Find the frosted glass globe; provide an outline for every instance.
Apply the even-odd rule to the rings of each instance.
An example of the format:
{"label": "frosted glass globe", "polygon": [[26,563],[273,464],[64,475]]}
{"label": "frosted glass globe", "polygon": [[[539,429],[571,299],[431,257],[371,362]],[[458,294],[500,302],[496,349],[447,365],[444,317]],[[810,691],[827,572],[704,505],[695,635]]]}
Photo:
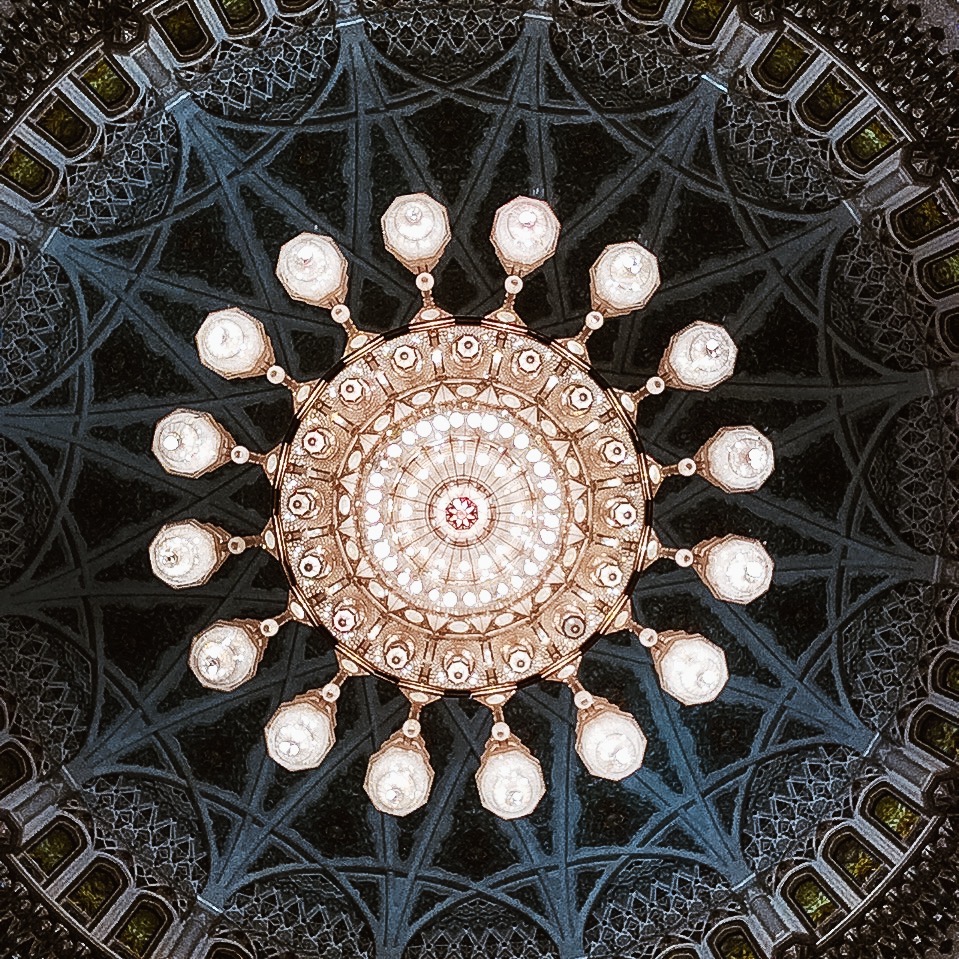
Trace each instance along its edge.
{"label": "frosted glass globe", "polygon": [[549,205],[540,200],[527,197],[517,197],[498,209],[494,219],[491,239],[499,259],[506,270],[517,275],[524,275],[539,266],[555,252],[560,229],[559,222]]}
{"label": "frosted glass globe", "polygon": [[210,369],[227,378],[249,377],[264,373],[274,361],[272,347],[262,324],[259,320],[236,308],[230,308],[209,314],[196,334],[196,341],[201,362]]}
{"label": "frosted glass globe", "polygon": [[728,492],[753,492],[759,489],[772,473],[775,465],[773,447],[769,440],[753,426],[722,428],[702,446],[696,457],[697,464],[703,476],[712,483]]}
{"label": "frosted glass globe", "polygon": [[754,539],[730,535],[720,539],[715,539],[699,545],[694,551],[698,558],[697,569],[705,583],[716,598],[726,602],[745,604],[753,601],[766,592],[770,585],[774,567],[774,562],[760,542]]}
{"label": "frosted glass globe", "polygon": [[591,708],[583,710],[578,714],[576,750],[587,769],[592,775],[611,780],[620,780],[636,772],[642,764],[648,740],[634,718],[606,701],[597,699]]}
{"label": "frosted glass globe", "polygon": [[176,589],[204,584],[220,565],[225,557],[225,552],[219,548],[218,538],[214,535],[213,528],[192,520],[164,525],[152,542],[149,549],[152,569],[155,575],[164,582]]}
{"label": "frosted glass globe", "polygon": [[292,275],[300,281],[311,282],[325,275],[330,270],[325,248],[310,237],[291,243],[287,255],[287,265]]}
{"label": "frosted glass globe", "polygon": [[230,691],[252,678],[259,663],[261,649],[249,627],[235,623],[221,621],[212,625],[194,638],[191,647],[189,666],[203,686],[223,691]]}
{"label": "frosted glass globe", "polygon": [[332,747],[335,737],[332,710],[305,699],[298,699],[281,705],[266,726],[265,733],[268,753],[272,759],[285,768],[293,772],[317,767]]}
{"label": "frosted glass globe", "polygon": [[723,327],[705,322],[695,322],[672,337],[659,370],[660,374],[669,383],[684,389],[708,390],[727,379],[733,373],[737,352],[736,347],[728,333]]}
{"label": "frosted glass globe", "polygon": [[228,459],[227,448],[233,441],[208,413],[203,413],[178,408],[158,422],[154,433],[153,452],[162,467],[171,474],[185,476],[196,477],[208,472],[223,464]]}
{"label": "frosted glass globe", "polygon": [[661,283],[656,257],[637,242],[627,242],[607,246],[590,270],[593,307],[608,316],[616,315],[644,307]]}
{"label": "frosted glass globe", "polygon": [[416,272],[430,271],[441,258],[451,237],[447,212],[444,206],[423,192],[396,198],[381,218],[381,224],[385,245],[388,251],[407,268]]}
{"label": "frosted glass globe", "polygon": [[719,695],[728,680],[728,671],[725,654],[722,649],[701,635],[678,632],[664,632],[659,634],[659,641],[652,649],[655,665],[663,690],[684,705],[696,705],[711,701]]}
{"label": "frosted glass globe", "polygon": [[425,748],[417,743],[403,744],[392,739],[370,758],[364,787],[374,806],[382,812],[397,816],[405,816],[424,805],[428,799],[434,776]]}
{"label": "frosted glass globe", "polygon": [[530,814],[536,807],[545,792],[545,785],[540,764],[518,741],[513,740],[509,744],[492,748],[488,746],[476,775],[476,780],[481,802],[487,810],[504,819],[520,818]]}
{"label": "frosted glass globe", "polygon": [[281,246],[276,269],[276,274],[287,293],[294,299],[318,306],[331,307],[346,298],[348,274],[347,263],[341,251],[331,237],[308,233],[302,233]]}

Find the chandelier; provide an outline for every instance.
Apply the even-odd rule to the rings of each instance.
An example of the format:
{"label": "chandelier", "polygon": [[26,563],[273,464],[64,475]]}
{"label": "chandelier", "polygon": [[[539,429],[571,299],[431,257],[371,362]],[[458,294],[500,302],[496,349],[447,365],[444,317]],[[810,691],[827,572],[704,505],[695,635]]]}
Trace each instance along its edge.
{"label": "chandelier", "polygon": [[336,705],[344,681],[371,673],[397,684],[410,703],[407,721],[371,756],[364,786],[376,809],[404,816],[426,803],[434,776],[419,719],[423,707],[445,695],[469,695],[490,709],[492,726],[475,779],[483,807],[506,820],[531,814],[546,790],[540,763],[509,727],[503,707],[521,685],[536,680],[562,682],[571,689],[577,716],[576,751],[590,774],[618,781],[640,768],[648,741],[634,717],[585,689],[577,677],[582,654],[597,636],[629,628],[648,650],[664,691],[684,705],[704,704],[719,695],[729,677],[723,650],[702,635],[648,628],[634,621],[630,600],[637,578],[650,564],[663,559],[694,570],[718,600],[747,604],[768,590],[774,563],[758,540],[733,535],[708,539],[688,549],[665,546],[651,527],[651,502],[666,478],[697,475],[730,494],[757,490],[774,469],[772,444],[752,426],[723,427],[691,457],[663,466],[645,453],[634,426],[640,401],[667,388],[707,391],[732,375],[737,349],[724,327],[697,321],[672,336],[655,376],[634,393],[610,388],[590,369],[588,339],[607,319],[645,307],[660,283],[656,256],[634,241],[606,246],[590,270],[591,308],[578,335],[550,341],[527,328],[516,309],[524,278],[555,252],[561,225],[547,203],[519,196],[496,212],[490,238],[506,274],[503,305],[483,318],[453,316],[434,300],[434,270],[451,238],[446,207],[420,192],[397,198],[381,218],[385,248],[415,275],[423,303],[406,327],[380,336],[356,327],[347,305],[348,262],[331,238],[303,232],[281,248],[276,275],[291,298],[328,310],[347,335],[344,356],[322,379],[301,384],[278,365],[262,322],[236,307],[208,314],[195,337],[201,363],[226,378],[262,376],[292,393],[294,421],[284,443],[261,455],[239,444],[208,413],[178,408],[157,423],[152,451],[168,473],[198,478],[230,461],[261,466],[274,488],[273,515],[260,535],[238,536],[196,518],[164,525],[149,548],[153,572],[172,588],[205,584],[229,555],[260,547],[281,562],[291,587],[287,607],[272,618],[216,621],[193,639],[188,663],[202,685],[227,692],[252,679],[268,642],[290,620],[324,630],[334,641],[338,670],[327,684],[282,703],[264,729],[268,754],[291,771],[316,768],[334,745]]}

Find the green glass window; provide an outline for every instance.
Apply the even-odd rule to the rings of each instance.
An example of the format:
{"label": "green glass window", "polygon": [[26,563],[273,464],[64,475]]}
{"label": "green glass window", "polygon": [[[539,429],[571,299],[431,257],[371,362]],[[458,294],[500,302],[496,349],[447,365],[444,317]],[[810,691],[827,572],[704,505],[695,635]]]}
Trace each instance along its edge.
{"label": "green glass window", "polygon": [[959,724],[955,721],[936,711],[928,710],[921,715],[915,726],[915,737],[918,742],[951,762],[959,762]]}
{"label": "green glass window", "polygon": [[623,8],[632,15],[640,19],[657,19],[661,16],[667,5],[668,0],[623,0]]}
{"label": "green glass window", "polygon": [[77,78],[85,91],[106,114],[113,114],[127,106],[132,100],[135,93],[134,87],[120,72],[110,60],[104,58],[97,61]]}
{"label": "green glass window", "polygon": [[844,834],[833,843],[830,849],[829,856],[841,872],[847,876],[856,887],[864,888],[872,878],[882,870],[883,862],[853,834]]}
{"label": "green glass window", "polygon": [[768,87],[778,90],[785,89],[798,75],[801,69],[810,60],[810,52],[790,37],[784,33],[772,46],[759,62],[756,71],[760,78]]}
{"label": "green glass window", "polygon": [[[959,311],[945,314],[938,314],[936,322],[938,334],[946,349],[954,356],[959,356]],[[949,695],[959,695],[959,690],[953,692],[951,687],[943,685],[944,691]]]}
{"label": "green glass window", "polygon": [[860,170],[864,170],[871,166],[890,151],[898,143],[898,138],[880,118],[876,117],[861,126],[841,142],[841,148],[851,165]]}
{"label": "green glass window", "polygon": [[894,215],[893,222],[898,234],[910,245],[916,245],[938,234],[951,226],[958,219],[955,203],[949,195],[941,192],[935,192],[926,195],[899,210]]}
{"label": "green glass window", "polygon": [[[959,660],[949,657],[941,661],[936,671],[936,684],[941,691],[950,697],[959,698]],[[951,314],[955,318],[959,318],[958,314]]]}
{"label": "green glass window", "polygon": [[20,144],[15,144],[0,164],[0,180],[30,199],[39,199],[51,188],[55,179],[55,171],[51,166]]}
{"label": "green glass window", "polygon": [[187,3],[182,4],[159,15],[157,22],[177,57],[184,60],[192,59],[203,53],[212,43],[210,36],[200,21],[199,17]]}
{"label": "green glass window", "polygon": [[79,835],[76,829],[60,821],[27,846],[24,852],[25,857],[24,862],[33,873],[45,879],[50,877],[63,868],[79,853],[81,845]]}
{"label": "green glass window", "polygon": [[252,27],[263,18],[263,13],[258,3],[253,0],[214,0],[215,5],[228,30],[232,32],[244,31]]}
{"label": "green glass window", "polygon": [[736,930],[720,936],[717,941],[716,950],[721,959],[760,959],[758,952],[744,932]]}
{"label": "green glass window", "polygon": [[27,780],[30,767],[26,756],[20,749],[11,743],[9,743],[0,748],[0,795],[4,795],[12,791]]}
{"label": "green glass window", "polygon": [[284,12],[295,13],[306,9],[316,4],[319,0],[276,0],[277,9],[282,13]]}
{"label": "green glass window", "polygon": [[933,294],[938,296],[947,294],[959,289],[959,249],[954,249],[925,262],[922,268],[922,273],[926,283]]}
{"label": "green glass window", "polygon": [[92,141],[93,127],[62,97],[56,96],[33,122],[33,126],[46,136],[68,156],[76,155]]}
{"label": "green glass window", "polygon": [[86,925],[93,925],[103,914],[116,898],[124,884],[116,868],[104,863],[98,863],[84,873],[78,882],[67,893],[64,904],[68,911]]}
{"label": "green glass window", "polygon": [[167,916],[157,903],[150,902],[140,902],[121,924],[115,936],[115,945],[122,954],[138,959],[142,959],[149,955],[161,936],[167,924]]}
{"label": "green glass window", "polygon": [[231,946],[222,945],[218,945],[213,948],[207,959],[246,959],[245,954]]}
{"label": "green glass window", "polygon": [[851,103],[855,97],[855,92],[839,75],[836,71],[829,71],[802,100],[802,107],[810,124],[819,128],[825,128],[832,124]]}
{"label": "green glass window", "polygon": [[788,896],[793,904],[814,929],[821,929],[830,918],[837,914],[838,908],[837,904],[819,881],[811,876],[806,876],[793,885]]}
{"label": "green glass window", "polygon": [[680,17],[678,23],[680,30],[695,40],[704,41],[710,41],[718,32],[720,27],[732,5],[731,0],[690,0]]}
{"label": "green glass window", "polygon": [[868,806],[869,813],[878,824],[897,839],[904,841],[909,839],[917,827],[920,821],[920,816],[917,812],[888,790],[882,789],[875,794]]}

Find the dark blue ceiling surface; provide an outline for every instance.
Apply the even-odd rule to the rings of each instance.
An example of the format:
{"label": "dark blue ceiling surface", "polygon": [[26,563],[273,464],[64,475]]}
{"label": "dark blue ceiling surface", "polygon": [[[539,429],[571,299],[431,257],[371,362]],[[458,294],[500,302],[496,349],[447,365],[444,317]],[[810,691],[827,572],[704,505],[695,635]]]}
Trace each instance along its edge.
{"label": "dark blue ceiling surface", "polygon": [[[601,71],[608,33],[502,8],[467,28],[475,40],[455,56],[424,57],[412,18],[406,32],[388,20],[277,30],[255,49],[224,47],[211,70],[181,73],[182,96],[149,102],[107,155],[74,171],[76,189],[44,213],[58,229],[19,280],[20,309],[45,317],[7,358],[0,423],[4,674],[22,690],[49,770],[64,766],[106,835],[127,836],[183,901],[202,901],[254,944],[285,943],[300,956],[641,956],[698,934],[721,915],[741,915],[781,864],[811,857],[818,824],[849,815],[863,784],[876,775],[877,742],[897,743],[896,713],[912,692],[900,679],[943,637],[943,593],[929,583],[932,557],[951,550],[942,522],[945,490],[916,477],[944,446],[926,368],[941,362],[917,330],[928,316],[908,273],[883,253],[882,228],[810,140],[789,133],[772,112],[663,45],[636,37],[619,79]],[[501,296],[501,272],[487,238],[494,209],[519,192],[546,198],[564,223],[558,255],[527,281],[518,309],[536,331],[568,336],[588,308],[588,266],[607,242],[637,237],[659,256],[664,284],[645,313],[610,322],[589,341],[595,366],[617,386],[635,388],[653,372],[669,335],[696,318],[725,324],[741,347],[737,375],[712,394],[671,394],[644,402],[638,427],[653,456],[674,463],[725,424],[755,423],[774,440],[779,469],[760,494],[729,498],[700,480],[669,482],[654,507],[654,525],[669,546],[731,531],[762,538],[778,564],[772,591],[746,608],[720,605],[688,571],[656,567],[639,582],[635,617],[655,627],[700,630],[726,649],[732,679],[716,703],[684,709],[660,692],[647,652],[628,632],[601,639],[584,661],[584,683],[634,713],[650,739],[645,767],[620,785],[588,777],[573,751],[573,708],[567,691],[548,684],[522,691],[505,709],[511,725],[542,761],[549,792],[532,817],[507,824],[480,809],[472,777],[488,732],[489,713],[467,701],[437,702],[423,716],[437,777],[428,806],[402,821],[375,813],[361,790],[367,758],[405,718],[405,700],[379,679],[348,683],[338,706],[338,743],[318,771],[290,775],[266,758],[261,728],[281,700],[325,682],[336,668],[328,639],[303,627],[285,627],[271,644],[255,679],[229,695],[202,690],[185,664],[189,638],[214,618],[276,614],[286,597],[280,568],[264,554],[235,557],[207,586],[177,595],[151,577],[145,547],[164,520],[195,516],[244,534],[260,530],[272,504],[269,486],[255,468],[229,468],[195,482],[165,475],[148,452],[155,420],[177,405],[210,411],[250,448],[269,449],[289,425],[289,397],[261,382],[225,382],[199,365],[191,338],[206,312],[234,304],[264,320],[281,363],[297,380],[319,376],[339,355],[344,338],[326,314],[289,301],[272,273],[280,244],[305,228],[334,236],[350,259],[350,307],[359,326],[380,330],[403,324],[416,306],[412,279],[384,250],[377,221],[393,196],[421,189],[448,204],[454,239],[437,273],[436,299],[456,313],[484,314]],[[867,319],[874,303],[906,317],[892,346]]]}

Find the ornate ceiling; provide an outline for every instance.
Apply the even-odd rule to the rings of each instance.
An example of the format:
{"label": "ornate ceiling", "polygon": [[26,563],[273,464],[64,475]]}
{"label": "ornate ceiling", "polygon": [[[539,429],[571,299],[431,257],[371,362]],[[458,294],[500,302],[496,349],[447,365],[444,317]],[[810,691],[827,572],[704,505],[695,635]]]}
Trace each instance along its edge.
{"label": "ornate ceiling", "polygon": [[[9,144],[0,151],[0,396],[0,679],[8,722],[3,741],[25,749],[30,770],[0,801],[7,811],[0,922],[18,957],[85,954],[216,956],[214,943],[232,943],[255,959],[490,957],[698,957],[951,955],[956,836],[949,820],[959,704],[943,670],[959,641],[959,426],[954,108],[955,70],[914,14],[883,4],[664,2],[501,4],[305,4],[199,3],[195,31],[181,5],[76,3],[76,28],[6,24],[11,64],[0,63]],[[678,569],[646,573],[634,597],[636,617],[656,628],[700,628],[726,649],[732,677],[717,702],[685,709],[662,695],[645,651],[628,631],[600,640],[582,670],[590,689],[634,713],[651,740],[643,770],[620,784],[589,778],[573,752],[566,690],[537,686],[507,706],[508,721],[542,760],[550,791],[531,818],[502,822],[480,810],[472,776],[490,719],[469,700],[441,701],[422,714],[437,776],[430,804],[402,821],[375,812],[361,790],[368,757],[405,716],[406,700],[379,680],[346,687],[339,702],[341,742],[319,770],[290,774],[267,760],[261,728],[281,700],[326,680],[335,662],[327,637],[289,626],[272,642],[255,679],[229,695],[203,691],[185,663],[190,636],[215,618],[270,615],[285,604],[285,581],[270,557],[244,554],[204,587],[179,596],[151,577],[146,547],[163,519],[196,516],[244,534],[261,529],[272,491],[254,471],[226,470],[194,482],[165,475],[149,453],[154,422],[175,405],[210,411],[253,450],[276,444],[289,422],[289,397],[264,383],[220,380],[199,365],[191,338],[206,312],[235,304],[265,321],[283,367],[299,380],[319,376],[339,353],[343,332],[325,316],[289,301],[273,275],[279,245],[304,229],[332,235],[348,252],[352,311],[365,328],[399,327],[417,308],[408,278],[383,250],[378,218],[395,195],[422,189],[448,204],[454,239],[437,275],[437,298],[460,315],[483,315],[498,303],[502,276],[487,238],[493,211],[519,192],[547,198],[564,224],[561,249],[520,294],[523,315],[540,333],[570,335],[581,325],[589,265],[608,241],[636,237],[659,256],[664,286],[644,313],[609,323],[589,340],[593,362],[614,386],[636,388],[652,371],[670,335],[697,318],[725,324],[741,347],[737,375],[712,394],[670,394],[645,401],[639,419],[657,460],[675,463],[726,423],[753,422],[772,438],[779,467],[761,494],[734,501],[701,481],[671,487],[656,502],[656,526],[671,545],[732,531],[764,540],[778,567],[770,594],[746,607],[727,608]],[[96,854],[120,868],[127,890],[87,923],[63,905]],[[55,875],[32,872],[26,847],[60,816],[80,825],[85,850]],[[155,894],[170,912],[151,947],[122,936],[138,896]],[[84,88],[105,37],[120,83],[115,118]],[[857,887],[831,850],[847,831],[874,853],[877,874]],[[55,85],[92,128],[67,149],[63,124],[42,123]],[[885,787],[918,816],[912,833],[884,831],[872,800]],[[800,887],[810,876],[833,905],[811,913]]]}

